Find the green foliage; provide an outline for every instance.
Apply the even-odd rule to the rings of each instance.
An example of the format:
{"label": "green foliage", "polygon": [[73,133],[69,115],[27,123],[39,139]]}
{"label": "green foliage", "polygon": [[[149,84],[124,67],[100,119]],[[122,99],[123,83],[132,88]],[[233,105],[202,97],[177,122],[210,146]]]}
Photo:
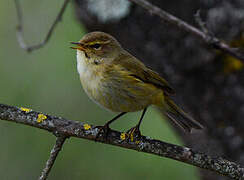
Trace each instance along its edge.
{"label": "green foliage", "polygon": [[[92,124],[102,125],[114,116],[99,107],[89,100],[82,90],[76,70],[76,55],[74,51],[69,48],[70,46],[69,42],[79,40],[84,33],[83,29],[75,19],[72,4],[69,5],[62,21],[57,28],[49,43],[43,48],[29,54],[20,49],[16,39],[15,32],[16,19],[13,1],[0,1],[0,102],[2,103],[26,107],[47,113],[59,115],[70,119],[83,121]],[[79,139],[71,138],[66,143],[54,166],[53,170],[50,175],[50,179],[70,179],[74,180],[79,179],[170,179],[197,179],[195,170],[193,167],[168,159],[163,159],[156,156],[146,154],[120,148]],[[50,150],[56,138],[50,133],[34,128],[2,121],[0,121],[0,139],[1,143],[0,156],[0,169],[1,179],[7,180],[18,179],[32,180],[38,177],[49,155]],[[32,1],[20,1],[23,8],[24,16],[24,34],[29,44],[37,43],[42,40],[55,17],[63,1]],[[165,122],[162,123],[160,116],[156,111],[151,108],[147,114],[142,125],[142,130],[143,134],[170,142],[180,144],[179,139]],[[140,115],[139,113],[131,113],[117,121],[112,127],[124,131],[135,125]]]}

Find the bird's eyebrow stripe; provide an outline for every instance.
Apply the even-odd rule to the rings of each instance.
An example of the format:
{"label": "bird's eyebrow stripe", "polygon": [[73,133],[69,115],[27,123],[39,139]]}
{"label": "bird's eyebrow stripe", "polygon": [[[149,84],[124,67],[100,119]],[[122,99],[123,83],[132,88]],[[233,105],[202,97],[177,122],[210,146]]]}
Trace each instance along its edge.
{"label": "bird's eyebrow stripe", "polygon": [[101,44],[107,44],[111,41],[109,40],[105,41],[93,41],[86,44],[88,45]]}

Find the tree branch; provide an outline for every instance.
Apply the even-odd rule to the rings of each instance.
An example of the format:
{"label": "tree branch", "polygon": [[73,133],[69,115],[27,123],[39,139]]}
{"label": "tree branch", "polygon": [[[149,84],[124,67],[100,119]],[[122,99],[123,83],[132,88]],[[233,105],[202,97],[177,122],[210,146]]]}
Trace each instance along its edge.
{"label": "tree branch", "polygon": [[23,25],[22,12],[20,6],[19,0],[14,0],[15,3],[17,14],[18,23],[17,28],[17,34],[16,32],[17,37],[20,47],[27,51],[27,52],[31,52],[34,50],[36,50],[44,46],[49,40],[58,22],[61,21],[63,14],[69,2],[69,0],[65,0],[60,11],[57,16],[55,20],[51,26],[51,27],[48,32],[45,38],[41,43],[34,45],[28,46],[25,41],[23,35]]}
{"label": "tree branch", "polygon": [[96,136],[99,131],[95,126],[80,122],[76,121],[69,120],[59,117],[48,115],[25,108],[21,108],[0,104],[0,119],[23,124],[42,129],[46,130],[55,134],[57,133],[65,137],[76,137],[96,141],[121,147],[136,150],[140,152],[144,152],[160,156],[169,158],[199,167],[205,169],[211,170],[216,172],[222,175],[227,176],[233,179],[244,179],[244,169],[239,165],[233,162],[227,160],[220,157],[211,157],[205,154],[197,152],[189,148],[171,144],[161,141],[149,138],[150,137],[143,136],[132,141],[125,141],[125,134],[117,131],[111,130],[108,134],[106,141],[103,137],[103,132],[97,139]]}
{"label": "tree branch", "polygon": [[47,160],[45,168],[44,168],[40,177],[39,180],[46,180],[49,174],[56,159],[58,155],[61,150],[64,143],[66,139],[66,137],[61,135],[57,134],[56,142],[52,150],[51,150],[49,159]]}
{"label": "tree branch", "polygon": [[214,48],[222,51],[230,55],[243,61],[244,61],[244,53],[238,48],[233,48],[231,47],[227,44],[215,37],[198,29],[184,21],[170,14],[156,6],[145,0],[129,0],[137,4],[147,10],[152,14],[158,16],[163,20],[170,24],[177,26],[178,28],[182,30],[190,33],[194,35],[202,40],[209,45]]}

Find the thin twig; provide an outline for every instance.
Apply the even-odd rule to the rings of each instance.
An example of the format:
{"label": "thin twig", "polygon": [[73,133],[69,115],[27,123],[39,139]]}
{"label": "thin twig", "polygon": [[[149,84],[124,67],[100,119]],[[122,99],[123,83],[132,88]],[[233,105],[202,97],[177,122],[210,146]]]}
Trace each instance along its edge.
{"label": "thin twig", "polygon": [[46,165],[42,172],[40,177],[39,180],[46,180],[51,170],[58,155],[61,150],[64,143],[66,139],[66,137],[62,135],[57,135],[56,142],[53,148],[50,153],[50,156],[46,163]]}
{"label": "thin twig", "polygon": [[34,45],[28,46],[25,41],[23,35],[23,20],[22,13],[20,5],[19,0],[14,0],[15,4],[17,13],[18,24],[17,27],[17,31],[16,33],[17,37],[20,47],[27,51],[27,52],[31,52],[34,50],[36,50],[44,46],[49,40],[55,28],[59,21],[63,20],[62,19],[63,14],[70,0],[65,0],[61,8],[61,9],[52,25],[43,41],[41,43]]}
{"label": "thin twig", "polygon": [[[201,18],[200,14],[200,10],[198,10],[196,14],[194,16],[196,22],[202,31],[204,33],[208,36],[205,37],[209,39],[206,39],[207,42],[209,42],[209,44],[214,46],[214,45],[219,43],[220,41],[220,40],[216,38],[212,32],[208,30],[205,22],[203,22],[203,20]],[[233,47],[232,49],[234,49]]]}
{"label": "thin twig", "polygon": [[196,21],[198,25],[205,34],[209,34],[209,32],[206,26],[206,23],[202,21],[200,14],[202,12],[199,10],[198,9],[195,15],[194,14],[195,20]]}
{"label": "thin twig", "polygon": [[201,39],[206,43],[212,47],[216,49],[220,50],[230,55],[243,61],[244,61],[244,54],[240,49],[231,47],[227,44],[215,37],[211,37],[207,32],[207,34],[204,32],[185,22],[182,20],[170,14],[156,6],[145,0],[129,0],[137,4],[147,10],[152,14],[158,16],[162,19],[168,23],[172,24],[176,26],[180,29],[190,33]]}
{"label": "thin twig", "polygon": [[[180,146],[149,138],[150,137],[143,136],[139,138],[136,138],[131,141],[125,141],[125,133],[118,132],[113,130],[109,131],[107,135],[107,139],[102,138],[105,136],[104,132],[99,132],[98,128],[95,126],[80,122],[76,121],[68,120],[63,118],[45,114],[28,109],[15,107],[2,104],[0,104],[0,119],[23,124],[42,129],[46,130],[52,133],[57,133],[66,137],[75,137],[87,139],[117,146],[142,152],[148,153],[177,160],[198,167],[214,171],[222,175],[229,177],[233,179],[244,179],[244,169],[238,164],[227,160],[220,157],[212,157],[202,153],[196,151],[187,147]],[[96,137],[98,133],[101,135]]]}

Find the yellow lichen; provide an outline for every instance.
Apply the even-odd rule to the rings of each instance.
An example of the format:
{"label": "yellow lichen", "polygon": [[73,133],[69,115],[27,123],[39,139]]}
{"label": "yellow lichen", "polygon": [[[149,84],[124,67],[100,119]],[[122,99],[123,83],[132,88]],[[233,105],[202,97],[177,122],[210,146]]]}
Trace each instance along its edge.
{"label": "yellow lichen", "polygon": [[126,138],[126,133],[121,133],[120,138],[121,140],[125,140]]}
{"label": "yellow lichen", "polygon": [[137,144],[138,144],[141,142],[139,141],[134,142]]}
{"label": "yellow lichen", "polygon": [[27,108],[21,107],[21,109],[20,107],[21,111],[23,111],[27,113],[31,111],[32,110]]}
{"label": "yellow lichen", "polygon": [[37,122],[40,123],[42,123],[46,118],[47,120],[47,116],[43,114],[38,114]]}
{"label": "yellow lichen", "polygon": [[133,128],[131,132],[130,131],[129,135],[132,143],[134,140],[134,135],[136,128]]}
{"label": "yellow lichen", "polygon": [[88,130],[92,127],[88,124],[84,124],[83,126],[85,130]]}

